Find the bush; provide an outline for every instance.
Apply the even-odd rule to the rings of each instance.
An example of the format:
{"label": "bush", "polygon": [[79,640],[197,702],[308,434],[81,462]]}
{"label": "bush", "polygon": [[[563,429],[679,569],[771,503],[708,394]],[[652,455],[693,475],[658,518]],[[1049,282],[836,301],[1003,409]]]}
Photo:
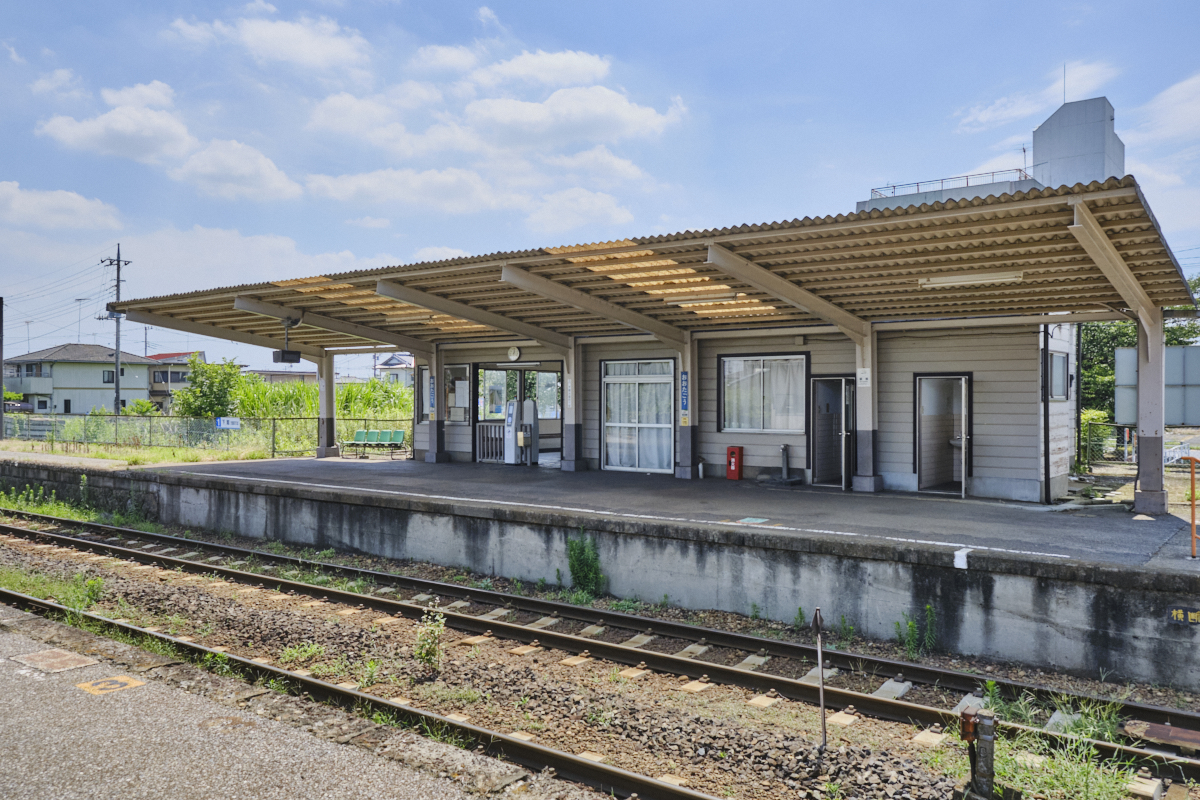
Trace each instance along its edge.
{"label": "bush", "polygon": [[586,592],[594,597],[602,593],[605,577],[602,573],[598,551],[594,539],[582,537],[578,539],[568,540],[568,564],[572,582],[572,588]]}

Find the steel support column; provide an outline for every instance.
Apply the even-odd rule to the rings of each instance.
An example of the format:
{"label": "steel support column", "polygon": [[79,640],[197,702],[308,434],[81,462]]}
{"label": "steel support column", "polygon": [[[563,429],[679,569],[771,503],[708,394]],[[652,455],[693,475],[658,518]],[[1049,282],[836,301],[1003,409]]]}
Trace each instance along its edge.
{"label": "steel support column", "polygon": [[432,397],[422,398],[432,412],[429,422],[429,436],[425,458],[427,463],[439,463],[451,461],[450,455],[445,448],[445,420],[447,415],[444,368],[445,364],[445,354],[441,347],[435,346],[429,362],[430,390]]}
{"label": "steel support column", "polygon": [[877,492],[883,489],[883,480],[877,469],[878,408],[878,332],[872,324],[863,338],[863,343],[855,343],[856,363],[855,410],[856,444],[856,460],[855,473],[852,478],[853,491]]}
{"label": "steel support column", "polygon": [[690,479],[698,478],[698,461],[699,417],[696,405],[699,383],[699,367],[698,342],[689,334],[685,345],[680,351],[680,370],[677,382],[676,395],[677,432],[675,478]]}
{"label": "steel support column", "polygon": [[318,370],[318,440],[316,454],[316,458],[333,457],[340,455],[336,435],[336,391],[333,354],[314,359]]}
{"label": "steel support column", "polygon": [[1152,308],[1142,319],[1143,325],[1138,326],[1138,381],[1137,385],[1138,407],[1137,432],[1138,481],[1135,493],[1134,511],[1146,514],[1168,514],[1168,500],[1164,484],[1163,446],[1165,423],[1165,348],[1162,309]]}
{"label": "steel support column", "polygon": [[583,455],[583,418],[584,346],[572,337],[563,362],[563,421],[561,464],[560,469],[564,471],[585,471],[588,467]]}

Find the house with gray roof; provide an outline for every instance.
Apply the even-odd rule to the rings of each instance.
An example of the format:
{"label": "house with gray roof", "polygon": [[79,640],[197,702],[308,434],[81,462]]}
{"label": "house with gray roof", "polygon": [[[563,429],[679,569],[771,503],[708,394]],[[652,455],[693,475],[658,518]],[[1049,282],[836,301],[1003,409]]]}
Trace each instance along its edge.
{"label": "house with gray roof", "polygon": [[[36,413],[85,414],[102,408],[110,411],[114,408],[116,369],[113,348],[91,344],[64,344],[4,360],[4,391],[20,393]],[[121,402],[122,408],[139,399],[150,400],[150,370],[159,362],[122,351],[120,360]]]}

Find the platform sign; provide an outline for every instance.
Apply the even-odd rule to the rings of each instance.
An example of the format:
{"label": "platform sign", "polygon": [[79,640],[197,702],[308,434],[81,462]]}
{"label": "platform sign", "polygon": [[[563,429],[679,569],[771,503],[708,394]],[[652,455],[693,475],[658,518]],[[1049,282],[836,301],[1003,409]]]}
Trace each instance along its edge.
{"label": "platform sign", "polygon": [[681,407],[680,424],[683,428],[689,426],[689,376],[688,371],[680,371],[680,396]]}
{"label": "platform sign", "polygon": [[871,385],[871,369],[869,368],[858,368],[856,371],[856,385],[860,388],[869,388]]}
{"label": "platform sign", "polygon": [[1184,625],[1200,625],[1200,609],[1189,607],[1173,606],[1168,608],[1168,619],[1170,623]]}
{"label": "platform sign", "polygon": [[241,425],[240,418],[232,417],[216,417],[216,428],[219,430],[241,430]]}
{"label": "platform sign", "polygon": [[102,695],[125,689],[142,686],[146,683],[127,676],[118,676],[79,684],[75,686],[93,695]]}

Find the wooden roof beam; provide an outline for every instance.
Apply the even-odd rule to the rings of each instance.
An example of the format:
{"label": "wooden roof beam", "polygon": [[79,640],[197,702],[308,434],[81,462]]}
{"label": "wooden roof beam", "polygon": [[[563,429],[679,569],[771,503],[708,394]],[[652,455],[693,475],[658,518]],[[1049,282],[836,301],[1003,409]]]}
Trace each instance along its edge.
{"label": "wooden roof beam", "polygon": [[1075,223],[1068,228],[1104,275],[1140,321],[1147,336],[1152,336],[1160,312],[1120,254],[1112,243],[1086,203],[1084,195],[1071,198],[1075,214]]}
{"label": "wooden roof beam", "polygon": [[234,308],[238,310],[282,320],[291,318],[301,324],[392,346],[426,357],[432,356],[434,346],[429,342],[367,326],[301,310],[266,302],[247,296],[237,296],[234,301]]}
{"label": "wooden roof beam", "polygon": [[712,265],[734,278],[803,311],[835,325],[858,345],[865,345],[870,332],[870,323],[788,280],[718,245],[709,245],[708,260]]}
{"label": "wooden roof beam", "polygon": [[686,348],[689,337],[686,331],[632,310],[506,264],[502,269],[500,281],[600,317],[613,320],[650,334],[663,343],[677,349]]}
{"label": "wooden roof beam", "polygon": [[[283,340],[235,330],[147,312],[135,309],[129,309],[124,312],[129,321],[137,323],[170,329],[272,349],[285,349]],[[291,344],[290,349],[297,350],[307,357],[323,358],[328,353],[322,348],[301,344]]]}
{"label": "wooden roof beam", "polygon": [[570,347],[570,337],[556,332],[462,303],[418,290],[390,280],[379,280],[375,289],[378,294],[465,320],[490,326],[499,330],[534,340],[558,353],[565,354]]}

